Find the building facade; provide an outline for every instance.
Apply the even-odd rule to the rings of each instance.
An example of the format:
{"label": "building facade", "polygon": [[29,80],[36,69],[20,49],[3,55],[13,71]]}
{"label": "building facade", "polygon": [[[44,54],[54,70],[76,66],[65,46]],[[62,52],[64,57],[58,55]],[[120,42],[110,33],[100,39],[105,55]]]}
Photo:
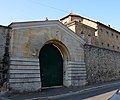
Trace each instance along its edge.
{"label": "building facade", "polygon": [[97,30],[97,28],[96,23],[91,20],[88,19],[88,20],[81,16],[73,13],[70,13],[70,14],[60,19],[61,22],[77,34],[82,38],[85,40],[86,44],[92,45],[90,44],[95,45],[96,45],[96,39],[97,39],[95,35],[95,34]]}
{"label": "building facade", "polygon": [[111,50],[120,51],[120,32],[110,27],[110,26],[111,25],[107,26],[99,22],[97,22],[98,26],[98,29],[97,34],[98,32],[97,37],[98,39],[97,40],[98,46],[101,47],[106,48]]}
{"label": "building facade", "polygon": [[[120,51],[120,42],[119,35],[120,37],[120,32],[110,27],[110,25],[108,25],[108,26],[96,21],[86,18],[76,14],[70,13],[70,14],[60,19],[61,22],[76,33],[79,34],[81,33],[81,29],[82,31],[82,36],[85,38],[86,44],[90,44],[96,46],[108,49],[118,51]],[[68,24],[72,23],[76,23],[76,22],[80,24],[71,24],[71,26]],[[84,30],[85,27],[89,27],[91,28],[86,28],[86,30]],[[84,29],[82,26],[81,28],[80,23],[83,27],[84,24]]]}

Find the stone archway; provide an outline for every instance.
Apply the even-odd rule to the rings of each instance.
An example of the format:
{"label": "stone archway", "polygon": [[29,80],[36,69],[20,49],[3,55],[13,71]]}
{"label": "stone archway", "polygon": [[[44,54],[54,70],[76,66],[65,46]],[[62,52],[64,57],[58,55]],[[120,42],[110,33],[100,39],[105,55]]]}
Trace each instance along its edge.
{"label": "stone archway", "polygon": [[40,67],[41,79],[42,87],[56,86],[60,86],[63,85],[63,60],[60,52],[54,45],[50,44],[47,44],[43,46],[41,50],[39,58],[40,60]]}
{"label": "stone archway", "polygon": [[55,40],[51,40],[51,41],[46,42],[44,46],[41,48],[39,56],[40,67],[41,79],[41,86],[43,87],[58,86],[63,86],[61,85],[67,86],[65,80],[66,74],[65,76],[66,72],[65,67],[67,66],[66,64],[68,63],[66,63],[69,59],[70,61],[69,51],[68,53],[67,49],[64,44],[59,41]]}
{"label": "stone archway", "polygon": [[68,87],[71,86],[78,86],[85,85],[86,83],[86,67],[84,61],[84,50],[83,45],[85,44],[84,40],[83,40],[72,31],[70,30],[58,21],[41,21],[37,22],[16,23],[9,25],[12,29],[11,34],[10,49],[11,53],[10,55],[9,76],[8,80],[9,86],[8,88],[12,91],[21,91],[19,92],[26,91],[30,92],[34,91],[38,91],[41,87],[41,80],[40,65],[39,56],[40,52],[45,45],[50,44],[51,44],[58,50],[62,57],[63,61],[63,67],[62,65],[63,71],[63,78],[62,76],[63,81],[63,85]]}

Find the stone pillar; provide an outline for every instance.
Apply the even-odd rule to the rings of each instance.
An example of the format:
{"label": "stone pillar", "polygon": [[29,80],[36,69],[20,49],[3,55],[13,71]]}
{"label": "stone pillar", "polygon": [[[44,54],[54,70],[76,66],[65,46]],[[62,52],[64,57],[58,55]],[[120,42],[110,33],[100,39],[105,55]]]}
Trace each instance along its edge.
{"label": "stone pillar", "polygon": [[28,58],[10,58],[9,76],[8,83],[9,81],[9,87],[10,91],[19,92],[25,92],[23,91],[28,92],[37,91],[41,89],[40,71],[39,60],[40,59]]}
{"label": "stone pillar", "polygon": [[66,77],[65,77],[67,84],[68,82],[67,86],[81,86],[87,84],[86,77],[86,70],[85,63],[83,62],[75,62],[69,61],[67,62],[66,71]]}

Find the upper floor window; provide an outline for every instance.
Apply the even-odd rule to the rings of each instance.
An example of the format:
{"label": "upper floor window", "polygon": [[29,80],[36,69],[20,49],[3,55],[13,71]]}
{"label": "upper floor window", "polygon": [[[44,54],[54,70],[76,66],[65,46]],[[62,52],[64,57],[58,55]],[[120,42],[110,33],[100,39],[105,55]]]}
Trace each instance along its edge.
{"label": "upper floor window", "polygon": [[109,47],[109,44],[106,45]]}
{"label": "upper floor window", "polygon": [[88,43],[90,46],[91,42],[91,34],[88,34]]}
{"label": "upper floor window", "polygon": [[117,40],[118,39],[118,35],[116,35]]}
{"label": "upper floor window", "polygon": [[80,32],[80,38],[81,36],[84,40],[85,39],[85,35],[82,29]]}
{"label": "upper floor window", "polygon": [[103,32],[103,29],[101,27],[100,32]]}
{"label": "upper floor window", "polygon": [[119,49],[119,47],[116,48]]}
{"label": "upper floor window", "polygon": [[111,36],[113,36],[113,33],[111,33]]}
{"label": "upper floor window", "polygon": [[113,47],[114,48],[115,48],[114,44]]}
{"label": "upper floor window", "polygon": [[103,41],[101,44],[104,45]]}
{"label": "upper floor window", "polygon": [[107,34],[110,34],[108,33],[110,32],[106,31]]}

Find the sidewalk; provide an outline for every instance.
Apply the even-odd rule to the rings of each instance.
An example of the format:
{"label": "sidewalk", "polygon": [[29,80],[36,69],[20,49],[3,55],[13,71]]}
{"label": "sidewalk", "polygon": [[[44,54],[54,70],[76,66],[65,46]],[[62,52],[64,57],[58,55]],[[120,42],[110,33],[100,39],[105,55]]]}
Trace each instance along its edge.
{"label": "sidewalk", "polygon": [[57,98],[67,96],[76,94],[84,92],[90,90],[100,88],[107,86],[116,85],[116,84],[120,84],[120,81],[114,81],[112,82],[108,82],[101,84],[92,85],[79,87],[69,87],[71,88],[62,87],[54,88],[44,89],[40,92],[30,93],[16,94],[10,94],[3,97],[5,98],[9,98],[7,99],[1,99],[0,100],[8,100],[8,99],[12,100],[37,100],[41,99],[39,100]]}

